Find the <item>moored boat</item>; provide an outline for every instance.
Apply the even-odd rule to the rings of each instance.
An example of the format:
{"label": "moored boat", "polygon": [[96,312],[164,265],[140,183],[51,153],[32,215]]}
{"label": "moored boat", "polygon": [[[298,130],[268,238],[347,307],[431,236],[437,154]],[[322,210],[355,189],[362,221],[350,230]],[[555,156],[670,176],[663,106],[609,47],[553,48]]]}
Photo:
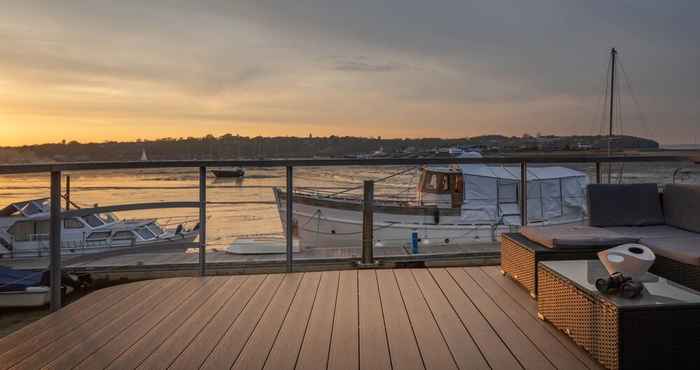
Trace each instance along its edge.
{"label": "moored boat", "polygon": [[[154,245],[166,245],[174,243],[191,242],[198,236],[198,226],[188,229],[179,224],[175,230],[164,230],[155,219],[129,220],[121,220],[113,213],[97,213],[64,218],[61,223],[61,254],[95,253],[104,251]],[[46,198],[13,203],[0,210],[0,258],[10,258],[48,255],[49,247],[49,234],[50,202]]]}
{"label": "moored boat", "polygon": [[214,168],[210,171],[218,178],[237,178],[245,176],[245,170],[240,167],[223,167],[219,168]]}
{"label": "moored boat", "polygon": [[[519,206],[520,188],[520,168],[477,164],[467,164],[442,167],[421,167],[416,198],[408,200],[375,199],[373,207],[374,226],[373,230],[375,247],[404,247],[412,245],[414,237],[422,245],[434,246],[495,241],[501,233],[515,231],[521,223]],[[361,245],[363,219],[361,198],[345,195],[329,195],[305,189],[295,191],[293,197],[293,228],[303,247],[357,247]],[[563,167],[530,167],[527,174],[528,192],[528,224],[556,224],[581,222],[585,216],[585,188],[589,180],[585,173]],[[286,226],[286,191],[275,187],[274,192],[282,224]]]}

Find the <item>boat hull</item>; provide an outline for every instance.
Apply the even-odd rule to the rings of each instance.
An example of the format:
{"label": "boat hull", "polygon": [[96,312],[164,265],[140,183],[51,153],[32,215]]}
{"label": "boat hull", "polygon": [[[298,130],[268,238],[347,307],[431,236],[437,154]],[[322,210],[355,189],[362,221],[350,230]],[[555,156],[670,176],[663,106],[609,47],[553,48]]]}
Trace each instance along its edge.
{"label": "boat hull", "polygon": [[43,286],[36,287],[30,287],[21,291],[12,291],[0,292],[0,307],[37,307],[45,305],[50,302],[50,291],[49,287]]}
{"label": "boat hull", "polygon": [[[111,251],[121,251],[134,250],[143,247],[168,247],[177,248],[192,242],[197,239],[199,234],[198,230],[191,230],[177,234],[173,234],[161,237],[151,240],[141,240],[133,242],[129,241],[95,242],[74,241],[66,240],[62,241],[61,255],[77,255],[101,253]],[[13,250],[0,251],[0,258],[19,258],[49,256],[49,250],[48,239],[30,242],[20,243],[16,244]]]}
{"label": "boat hull", "polygon": [[[442,246],[497,242],[502,233],[518,231],[519,226],[490,223],[478,223],[464,224],[458,210],[415,207],[376,207],[373,216],[373,240],[375,247],[412,247],[414,232],[418,243],[422,246]],[[356,201],[330,200],[321,200],[295,194],[293,208],[293,230],[302,248],[321,248],[360,247],[362,240],[362,218],[361,204]],[[286,228],[286,194],[277,188],[275,194],[281,222]],[[537,223],[542,225],[581,222],[581,219],[568,219],[564,220],[553,220]]]}

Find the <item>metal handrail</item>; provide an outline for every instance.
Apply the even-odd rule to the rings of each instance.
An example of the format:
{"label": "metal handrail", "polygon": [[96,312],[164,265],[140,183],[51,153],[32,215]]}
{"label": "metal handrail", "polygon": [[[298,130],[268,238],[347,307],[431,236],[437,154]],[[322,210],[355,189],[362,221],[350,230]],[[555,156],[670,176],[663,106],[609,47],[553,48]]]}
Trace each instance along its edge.
{"label": "metal handrail", "polygon": [[638,155],[630,156],[568,155],[541,155],[453,158],[387,158],[365,159],[281,159],[259,160],[172,160],[136,161],[73,162],[0,165],[0,174],[11,174],[28,173],[120,169],[190,168],[230,166],[251,167],[298,167],[319,166],[323,167],[342,166],[368,166],[450,164],[518,164],[523,162],[538,163],[596,163],[619,162],[664,162],[691,161],[696,160],[690,156],[668,155]]}
{"label": "metal handrail", "polygon": [[[696,160],[687,156],[663,155],[609,156],[591,155],[565,155],[539,155],[468,158],[386,158],[364,159],[285,159],[263,160],[181,160],[147,161],[80,162],[29,164],[0,165],[0,174],[13,174],[51,172],[50,191],[51,204],[61,204],[61,171],[116,170],[120,169],[199,168],[199,202],[175,202],[147,203],[118,206],[98,207],[64,212],[58,207],[51,207],[49,245],[51,277],[51,311],[61,308],[60,284],[61,258],[61,219],[69,215],[107,211],[181,207],[198,207],[200,224],[199,229],[199,254],[200,274],[205,275],[206,211],[206,168],[224,166],[257,167],[286,167],[286,186],[287,194],[293,194],[293,168],[315,166],[325,167],[342,166],[440,165],[463,164],[519,164],[521,168],[521,193],[526,194],[527,178],[527,163],[594,163],[596,167],[596,180],[600,180],[600,163],[615,162],[687,162]],[[285,232],[287,248],[286,264],[288,271],[292,271],[292,265],[293,205],[293,197],[286,196],[286,219]],[[527,197],[521,197],[521,219],[527,220]]]}

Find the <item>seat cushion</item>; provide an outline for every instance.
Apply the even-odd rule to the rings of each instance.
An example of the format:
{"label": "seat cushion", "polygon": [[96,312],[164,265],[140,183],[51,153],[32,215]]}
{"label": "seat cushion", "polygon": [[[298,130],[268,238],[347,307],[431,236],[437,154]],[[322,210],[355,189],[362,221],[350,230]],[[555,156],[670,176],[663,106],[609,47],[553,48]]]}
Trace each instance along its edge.
{"label": "seat cushion", "polygon": [[664,187],[663,205],[665,220],[666,224],[687,230],[700,233],[700,185],[676,184],[669,184]]}
{"label": "seat cushion", "polygon": [[700,237],[688,237],[684,238],[643,238],[640,243],[649,247],[654,253],[674,260],[680,262],[691,265],[700,266]]}
{"label": "seat cushion", "polygon": [[620,234],[614,231],[603,228],[594,227],[583,225],[553,225],[551,226],[529,226],[521,228],[520,233],[527,238],[544,246],[550,248],[560,249],[583,248],[597,248],[612,247],[627,243],[634,243],[639,241],[639,238],[626,236]]}
{"label": "seat cushion", "polygon": [[589,225],[594,226],[640,226],[665,224],[656,184],[589,184],[587,188],[587,196],[589,215]]}
{"label": "seat cushion", "polygon": [[608,229],[629,237],[636,237],[641,239],[650,238],[689,238],[700,237],[700,234],[695,233],[668,225],[651,225],[649,226],[625,226],[605,227]]}

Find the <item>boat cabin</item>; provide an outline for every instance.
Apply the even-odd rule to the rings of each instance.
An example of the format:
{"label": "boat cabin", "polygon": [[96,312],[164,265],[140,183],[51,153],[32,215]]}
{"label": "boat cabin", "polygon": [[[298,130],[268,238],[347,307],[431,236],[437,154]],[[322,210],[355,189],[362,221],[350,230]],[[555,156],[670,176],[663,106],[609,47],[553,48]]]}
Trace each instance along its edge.
{"label": "boat cabin", "polygon": [[443,208],[461,208],[464,199],[463,194],[464,186],[462,173],[457,169],[445,167],[443,168],[432,167],[430,168],[425,168],[421,171],[419,179],[417,192],[419,201],[421,205],[426,206],[434,205]]}
{"label": "boat cabin", "polygon": [[[462,220],[466,222],[485,223],[493,222],[516,225],[520,225],[520,211],[519,206],[521,194],[520,183],[520,168],[501,166],[489,166],[482,164],[466,164],[447,167],[426,166],[422,168],[418,182],[417,197],[420,206],[436,206],[440,208],[460,208]],[[539,222],[547,220],[560,219],[578,220],[583,218],[585,213],[585,189],[588,182],[587,174],[564,167],[553,166],[549,167],[528,167],[527,177],[528,181],[527,192],[528,222]]]}

